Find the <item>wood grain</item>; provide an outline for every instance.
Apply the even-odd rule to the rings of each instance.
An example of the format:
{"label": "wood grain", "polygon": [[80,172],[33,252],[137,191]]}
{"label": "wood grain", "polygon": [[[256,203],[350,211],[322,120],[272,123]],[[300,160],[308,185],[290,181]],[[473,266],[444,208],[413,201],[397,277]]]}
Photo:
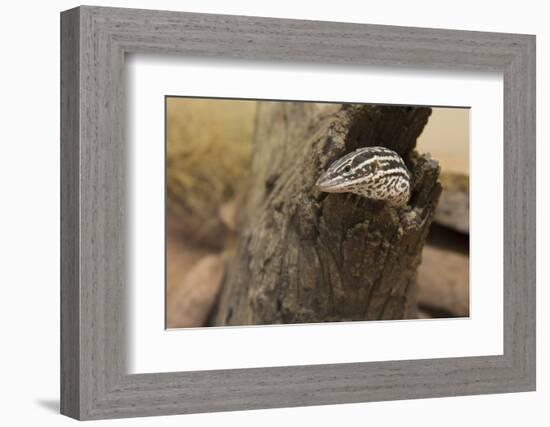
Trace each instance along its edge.
{"label": "wood grain", "polygon": [[79,111],[80,83],[78,76],[80,66],[79,59],[79,15],[78,10],[67,11],[61,22],[61,77],[62,99],[60,115],[62,125],[61,130],[60,162],[62,166],[60,219],[61,233],[61,335],[60,339],[61,353],[61,400],[61,412],[73,417],[78,417],[80,413],[80,333],[79,329],[80,307],[79,269],[80,265],[79,250],[79,230],[80,226],[79,209],[79,124]]}
{"label": "wood grain", "polygon": [[[235,255],[228,265],[214,320],[213,326],[309,323],[416,318],[416,273],[441,190],[438,163],[427,157],[421,157],[415,150],[417,138],[424,128],[431,113],[430,107],[395,107],[363,105],[347,105],[333,113],[325,111],[333,105],[287,102],[269,102],[258,105],[251,172],[240,217],[239,241]],[[314,190],[316,178],[337,158],[374,142],[395,151],[404,159],[412,176],[412,193],[406,212],[355,195],[322,193]]]}
{"label": "wood grain", "polygon": [[[91,7],[83,7],[62,13],[61,175],[62,289],[61,389],[62,413],[75,418],[91,419],[311,405],[533,390],[535,381],[535,36],[322,22]],[[127,147],[124,135],[125,102],[124,55],[131,53],[170,54],[217,59],[285,61],[295,64],[317,63],[344,68],[378,65],[444,69],[451,71],[498,71],[504,74],[504,354],[497,356],[210,371],[128,375],[126,368],[126,324],[125,309],[131,274],[126,255],[131,240],[125,219],[127,200]]]}

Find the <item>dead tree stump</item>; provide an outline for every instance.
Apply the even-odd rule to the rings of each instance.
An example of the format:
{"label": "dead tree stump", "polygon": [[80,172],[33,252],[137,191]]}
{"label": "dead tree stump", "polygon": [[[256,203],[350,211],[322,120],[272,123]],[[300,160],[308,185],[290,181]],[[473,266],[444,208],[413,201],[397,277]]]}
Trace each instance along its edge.
{"label": "dead tree stump", "polygon": [[[415,152],[416,140],[427,122],[432,109],[426,108],[316,104],[275,102],[260,103],[258,108],[250,179],[238,223],[240,237],[233,259],[229,262],[217,304],[211,316],[211,325],[239,325],[416,318],[415,281],[422,250],[441,190],[438,180],[439,168],[437,162]],[[357,148],[374,145],[385,146],[400,153],[412,174],[412,195],[407,207],[397,209],[353,195],[320,193],[313,188],[317,178],[332,161]]]}

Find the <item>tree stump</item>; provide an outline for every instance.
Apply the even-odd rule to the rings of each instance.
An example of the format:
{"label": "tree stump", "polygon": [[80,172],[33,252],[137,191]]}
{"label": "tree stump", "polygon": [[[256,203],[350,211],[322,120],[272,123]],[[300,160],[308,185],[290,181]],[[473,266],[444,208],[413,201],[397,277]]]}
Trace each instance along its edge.
{"label": "tree stump", "polygon": [[[439,168],[437,162],[415,152],[416,140],[427,122],[432,109],[424,108],[301,103],[263,102],[258,104],[251,171],[245,199],[238,220],[239,239],[233,259],[229,261],[217,304],[210,318],[210,325],[246,325],[416,318],[415,281],[423,247],[441,190],[438,180]],[[406,208],[395,208],[354,195],[321,193],[314,188],[316,180],[332,161],[357,148],[374,145],[387,147],[402,155],[412,175],[412,195]]]}

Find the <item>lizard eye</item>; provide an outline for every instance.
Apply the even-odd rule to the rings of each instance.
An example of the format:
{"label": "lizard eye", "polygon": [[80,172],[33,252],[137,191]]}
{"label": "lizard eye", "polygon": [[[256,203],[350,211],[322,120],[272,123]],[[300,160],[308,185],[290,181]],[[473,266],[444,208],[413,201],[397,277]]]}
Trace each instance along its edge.
{"label": "lizard eye", "polygon": [[343,171],[347,173],[351,171],[351,165],[346,165],[343,169]]}

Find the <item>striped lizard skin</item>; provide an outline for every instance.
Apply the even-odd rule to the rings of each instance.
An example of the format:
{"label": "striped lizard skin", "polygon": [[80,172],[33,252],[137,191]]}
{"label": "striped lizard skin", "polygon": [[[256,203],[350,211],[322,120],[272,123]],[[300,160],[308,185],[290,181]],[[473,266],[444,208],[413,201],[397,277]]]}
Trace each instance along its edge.
{"label": "striped lizard skin", "polygon": [[408,202],[410,195],[410,174],[402,158],[395,152],[384,147],[375,146],[358,149],[344,156],[332,163],[329,167],[319,178],[316,184],[317,189],[324,192],[335,193],[349,192],[371,199],[383,201],[391,206],[398,207],[403,206]]}

